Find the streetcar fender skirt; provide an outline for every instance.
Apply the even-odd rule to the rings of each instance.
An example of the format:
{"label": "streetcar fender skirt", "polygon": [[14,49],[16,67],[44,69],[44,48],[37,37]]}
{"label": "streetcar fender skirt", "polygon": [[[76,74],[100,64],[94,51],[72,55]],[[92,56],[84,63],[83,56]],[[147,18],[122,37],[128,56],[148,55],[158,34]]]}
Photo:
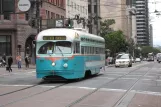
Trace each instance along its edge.
{"label": "streetcar fender skirt", "polygon": [[37,74],[37,78],[43,78],[49,76],[59,76],[66,79],[72,79],[83,78],[84,77],[84,73],[81,72],[83,71],[77,71],[72,70],[68,71],[56,71],[52,72],[51,70],[51,72],[47,71],[49,72],[45,71],[47,72],[42,71],[36,72]]}

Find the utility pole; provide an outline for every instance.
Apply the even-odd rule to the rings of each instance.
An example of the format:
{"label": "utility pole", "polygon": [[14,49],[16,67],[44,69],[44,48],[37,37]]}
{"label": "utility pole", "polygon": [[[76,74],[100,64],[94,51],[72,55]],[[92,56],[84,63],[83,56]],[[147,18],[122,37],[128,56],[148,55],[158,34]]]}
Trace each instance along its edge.
{"label": "utility pole", "polygon": [[37,29],[37,33],[41,32],[40,31],[40,0],[36,0],[36,15],[37,21],[36,19]]}

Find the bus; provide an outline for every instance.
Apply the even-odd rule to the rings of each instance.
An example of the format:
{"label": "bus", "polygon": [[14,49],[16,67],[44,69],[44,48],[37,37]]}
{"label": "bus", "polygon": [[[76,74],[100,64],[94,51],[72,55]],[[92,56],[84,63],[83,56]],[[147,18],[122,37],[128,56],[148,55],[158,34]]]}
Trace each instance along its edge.
{"label": "bus", "polygon": [[148,59],[146,60],[150,61],[154,61],[154,54],[152,53],[148,53]]}
{"label": "bus", "polygon": [[36,72],[37,78],[39,78],[46,79],[50,77],[54,78],[67,79],[79,79],[83,78],[87,76],[94,75],[99,73],[101,68],[105,67],[105,41],[102,37],[95,35],[72,29],[62,28],[52,28],[54,29],[49,29],[41,31],[37,36],[36,39]]}

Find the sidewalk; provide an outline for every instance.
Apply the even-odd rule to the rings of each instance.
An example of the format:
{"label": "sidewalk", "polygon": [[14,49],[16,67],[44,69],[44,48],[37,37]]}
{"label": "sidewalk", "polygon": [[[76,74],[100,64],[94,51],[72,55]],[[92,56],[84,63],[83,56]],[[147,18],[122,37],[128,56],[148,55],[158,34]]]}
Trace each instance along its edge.
{"label": "sidewalk", "polygon": [[[29,67],[29,69],[36,69],[36,65],[30,64]],[[13,66],[12,64],[12,68],[18,68],[18,67],[15,63]],[[21,65],[22,68],[26,68],[25,65]]]}
{"label": "sidewalk", "polygon": [[110,65],[106,65],[106,67],[114,67],[116,65],[114,64],[108,64]]}

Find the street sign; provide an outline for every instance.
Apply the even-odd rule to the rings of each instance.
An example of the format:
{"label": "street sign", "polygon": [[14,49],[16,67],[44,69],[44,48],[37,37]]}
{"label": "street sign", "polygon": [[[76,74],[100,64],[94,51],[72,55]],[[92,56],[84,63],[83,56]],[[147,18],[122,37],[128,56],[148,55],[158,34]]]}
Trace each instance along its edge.
{"label": "street sign", "polygon": [[63,25],[63,20],[56,20],[56,27],[63,27],[64,23]]}
{"label": "street sign", "polygon": [[24,12],[29,10],[31,6],[31,4],[29,0],[21,0],[18,2],[18,6],[19,10]]}

